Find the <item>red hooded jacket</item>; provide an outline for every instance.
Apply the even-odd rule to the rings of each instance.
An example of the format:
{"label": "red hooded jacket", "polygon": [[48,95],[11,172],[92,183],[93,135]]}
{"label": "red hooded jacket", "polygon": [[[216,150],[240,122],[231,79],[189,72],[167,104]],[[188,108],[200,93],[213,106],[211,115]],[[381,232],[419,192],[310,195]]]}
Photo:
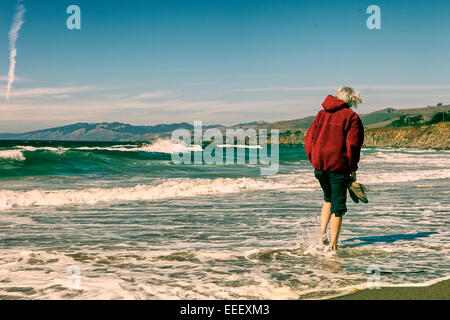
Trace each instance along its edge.
{"label": "red hooded jacket", "polygon": [[350,109],[347,103],[330,95],[327,96],[322,105],[324,109],[319,112],[308,131],[305,140],[305,150],[309,160],[315,169],[340,173],[345,174],[358,169],[357,165],[360,159],[360,152],[364,139],[364,129],[361,121],[358,115]]}

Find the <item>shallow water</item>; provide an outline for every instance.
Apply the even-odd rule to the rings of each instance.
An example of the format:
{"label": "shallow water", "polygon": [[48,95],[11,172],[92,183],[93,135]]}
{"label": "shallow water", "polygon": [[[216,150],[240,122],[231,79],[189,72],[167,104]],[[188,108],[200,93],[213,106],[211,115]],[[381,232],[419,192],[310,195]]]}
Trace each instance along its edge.
{"label": "shallow water", "polygon": [[0,148],[0,297],[21,298],[205,299],[289,299],[318,297],[343,288],[364,284],[368,278],[367,268],[379,268],[381,282],[395,284],[420,283],[449,276],[450,153],[446,151],[428,151],[401,149],[364,149],[357,180],[370,186],[369,204],[348,203],[349,210],[344,219],[339,251],[335,255],[318,243],[319,214],[322,201],[321,191],[301,146],[280,147],[280,169],[277,175],[263,177],[256,165],[173,165],[170,160],[170,143],[163,141],[150,146],[97,143],[31,143],[2,141]]}

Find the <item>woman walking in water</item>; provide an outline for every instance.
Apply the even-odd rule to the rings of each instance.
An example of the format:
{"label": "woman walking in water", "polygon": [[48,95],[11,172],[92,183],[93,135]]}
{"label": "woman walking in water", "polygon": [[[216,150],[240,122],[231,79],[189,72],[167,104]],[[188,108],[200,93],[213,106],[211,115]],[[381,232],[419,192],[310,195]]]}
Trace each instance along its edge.
{"label": "woman walking in water", "polygon": [[362,123],[358,115],[352,109],[362,102],[358,92],[352,88],[344,86],[338,89],[333,96],[328,95],[322,104],[323,109],[318,114],[308,130],[305,141],[305,150],[308,158],[314,168],[314,173],[320,184],[323,191],[324,199],[321,214],[321,239],[324,244],[328,244],[327,233],[327,227],[330,221],[331,241],[330,246],[333,251],[337,251],[337,244],[343,217],[347,210],[346,203],[347,189],[349,181],[356,181],[356,173],[360,156],[360,152],[364,137],[364,131]]}

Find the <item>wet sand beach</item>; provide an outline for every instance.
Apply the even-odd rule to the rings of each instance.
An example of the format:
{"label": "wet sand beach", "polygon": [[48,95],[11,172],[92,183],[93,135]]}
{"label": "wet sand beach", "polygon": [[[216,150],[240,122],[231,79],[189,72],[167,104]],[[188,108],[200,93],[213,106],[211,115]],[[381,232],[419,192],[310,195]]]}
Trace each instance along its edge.
{"label": "wet sand beach", "polygon": [[382,287],[379,289],[365,289],[356,292],[333,298],[330,300],[450,300],[450,278],[428,286],[421,286],[415,287],[411,286],[407,287]]}

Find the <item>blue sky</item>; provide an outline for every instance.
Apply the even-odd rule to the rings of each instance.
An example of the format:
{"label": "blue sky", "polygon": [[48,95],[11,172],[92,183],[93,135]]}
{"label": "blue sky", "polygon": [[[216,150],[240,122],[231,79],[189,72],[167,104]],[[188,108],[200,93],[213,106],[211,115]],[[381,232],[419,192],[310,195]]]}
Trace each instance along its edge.
{"label": "blue sky", "polygon": [[[138,125],[201,120],[207,123],[230,124],[258,120],[273,121],[299,118],[317,113],[325,96],[341,85],[353,86],[360,91],[364,102],[357,111],[364,113],[387,107],[402,108],[434,105],[439,102],[450,103],[450,1],[312,1],[222,0],[100,1],[96,0],[48,1],[23,0],[26,11],[17,42],[16,79],[12,86],[10,102],[5,99],[9,60],[9,44],[8,35],[17,4],[17,0],[5,0],[0,2],[0,132],[20,132],[79,122],[119,121]],[[76,3],[81,9],[81,30],[68,30],[66,26],[66,7]],[[381,8],[381,30],[368,30],[366,8],[373,3]]]}

